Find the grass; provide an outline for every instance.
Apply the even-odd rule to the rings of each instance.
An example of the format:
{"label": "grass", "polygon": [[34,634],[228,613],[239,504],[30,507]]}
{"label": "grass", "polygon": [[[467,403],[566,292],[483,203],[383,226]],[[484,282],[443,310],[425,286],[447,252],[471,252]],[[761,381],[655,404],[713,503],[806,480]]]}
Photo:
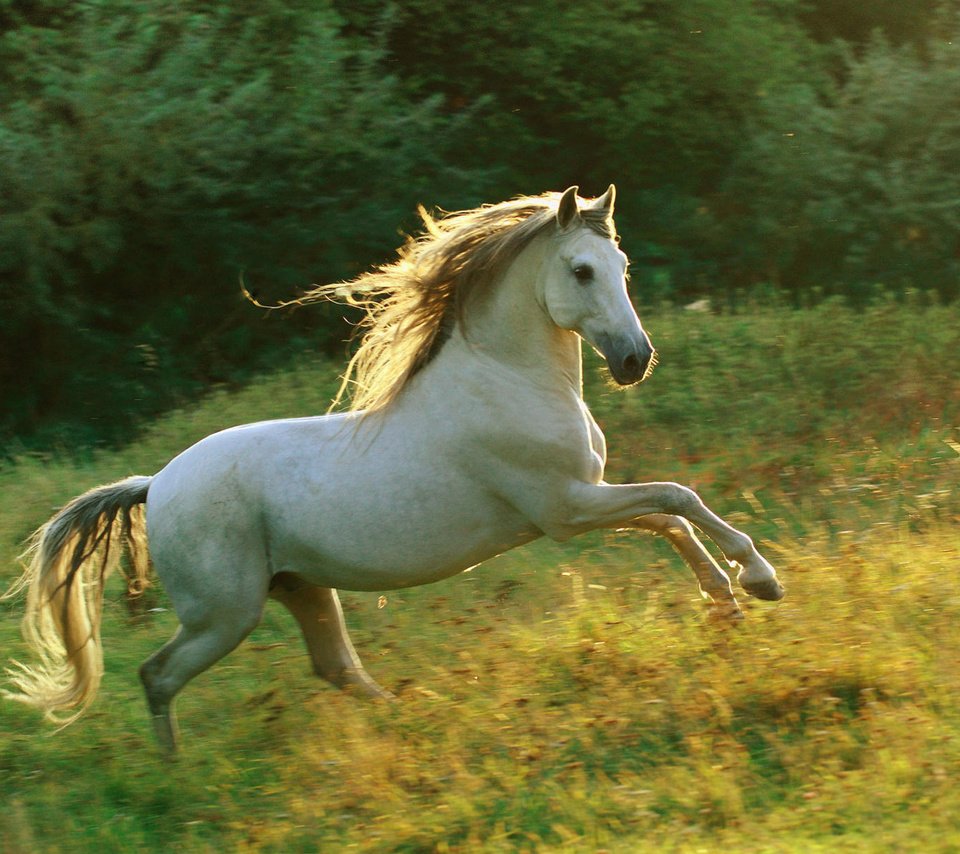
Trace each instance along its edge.
{"label": "grass", "polygon": [[[744,602],[748,620],[734,631],[710,623],[687,570],[662,542],[643,536],[599,532],[562,545],[540,542],[444,583],[382,594],[342,594],[353,639],[371,674],[400,697],[394,704],[366,704],[311,679],[293,621],[273,606],[248,643],[186,688],[179,705],[184,751],[178,764],[163,764],[153,745],[135,668],[175,630],[172,613],[130,614],[118,584],[110,585],[104,629],[107,673],[90,715],[57,735],[29,709],[0,705],[0,837],[5,851],[684,851],[950,851],[960,849],[960,795],[951,781],[960,762],[960,586],[960,492],[960,383],[953,368],[960,343],[960,308],[887,302],[858,312],[836,303],[799,311],[760,306],[730,317],[655,310],[644,318],[664,358],[649,386],[613,394],[590,369],[587,395],[609,438],[611,479],[673,479],[695,486],[709,503],[756,538],[789,587],[782,603]],[[335,369],[320,363],[300,365],[159,420],[122,451],[24,458],[0,471],[0,554],[12,580],[18,543],[61,502],[92,485],[131,473],[151,473],[189,443],[229,423],[323,411],[335,384]],[[19,602],[0,605],[0,650],[20,658]]]}

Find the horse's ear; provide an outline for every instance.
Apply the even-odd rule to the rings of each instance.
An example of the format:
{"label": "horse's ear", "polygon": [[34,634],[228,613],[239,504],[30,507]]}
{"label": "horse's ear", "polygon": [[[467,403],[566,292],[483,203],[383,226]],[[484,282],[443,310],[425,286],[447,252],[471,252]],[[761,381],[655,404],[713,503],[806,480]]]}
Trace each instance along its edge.
{"label": "horse's ear", "polygon": [[616,188],[612,183],[603,195],[592,201],[589,206],[592,209],[605,212],[608,217],[612,217],[616,198]]}
{"label": "horse's ear", "polygon": [[570,186],[562,195],[558,207],[556,217],[559,227],[564,231],[580,220],[580,215],[578,207],[577,198],[578,186]]}

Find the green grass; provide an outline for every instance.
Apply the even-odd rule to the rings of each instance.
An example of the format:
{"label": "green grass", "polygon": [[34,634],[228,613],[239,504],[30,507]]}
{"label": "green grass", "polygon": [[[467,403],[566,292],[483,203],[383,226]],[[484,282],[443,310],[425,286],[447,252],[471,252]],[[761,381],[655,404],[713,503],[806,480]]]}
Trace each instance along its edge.
{"label": "green grass", "polygon": [[[960,383],[954,369],[960,342],[960,308],[885,303],[857,312],[835,303],[799,312],[760,306],[735,317],[652,310],[644,318],[664,359],[649,385],[623,393],[610,391],[591,366],[587,395],[609,437],[609,479],[674,479],[697,488],[709,504],[756,538],[789,587],[781,604],[744,601],[747,621],[735,631],[712,625],[687,570],[663,543],[645,536],[597,532],[566,544],[536,543],[441,584],[395,592],[342,595],[352,636],[371,674],[400,697],[395,704],[365,704],[312,679],[292,619],[273,606],[248,643],[187,687],[178,705],[184,753],[177,764],[162,763],[153,744],[135,669],[176,627],[172,613],[130,614],[118,583],[110,585],[104,628],[107,675],[89,715],[57,735],[33,711],[0,704],[0,840],[7,851],[691,851],[948,851],[960,849],[960,795],[951,781],[960,762],[960,536]],[[306,363],[158,421],[122,451],[24,458],[0,471],[0,578],[14,578],[17,545],[55,506],[92,485],[132,473],[151,473],[189,443],[229,423],[323,411],[335,385],[335,367]],[[14,658],[27,655],[17,631],[22,602],[0,604],[0,650]]]}

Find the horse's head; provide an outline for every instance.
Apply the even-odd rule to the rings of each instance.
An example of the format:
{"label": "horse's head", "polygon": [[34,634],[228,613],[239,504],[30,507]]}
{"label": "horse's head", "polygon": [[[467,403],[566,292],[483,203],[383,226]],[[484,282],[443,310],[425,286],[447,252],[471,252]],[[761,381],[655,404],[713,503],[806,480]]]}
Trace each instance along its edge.
{"label": "horse's head", "polygon": [[[556,252],[548,259],[543,280],[543,302],[553,322],[561,328],[577,332],[606,359],[614,380],[622,386],[645,380],[655,363],[653,347],[641,324],[627,293],[626,275],[627,257],[619,248],[612,236],[606,236],[603,231],[613,234],[612,217],[616,189],[611,185],[604,195],[580,207],[577,198],[577,187],[571,187],[562,194],[556,214]],[[609,223],[609,229],[590,227],[591,223]]]}

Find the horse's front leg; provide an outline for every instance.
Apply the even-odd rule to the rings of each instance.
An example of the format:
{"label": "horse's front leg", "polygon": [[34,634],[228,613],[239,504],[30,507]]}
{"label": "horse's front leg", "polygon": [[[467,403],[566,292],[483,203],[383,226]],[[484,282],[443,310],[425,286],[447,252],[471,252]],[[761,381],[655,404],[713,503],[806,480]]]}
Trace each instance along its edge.
{"label": "horse's front leg", "polygon": [[651,527],[640,521],[642,517],[654,514],[667,514],[686,518],[716,543],[731,566],[738,569],[738,582],[746,592],[761,599],[776,600],[782,598],[784,591],[773,568],[757,551],[750,537],[732,527],[706,507],[697,494],[688,488],[672,483],[655,483],[618,485],[580,483],[570,484],[557,530],[560,539],[597,528]]}
{"label": "horse's front leg", "polygon": [[662,514],[653,514],[633,519],[633,527],[648,530],[665,538],[690,567],[696,575],[702,595],[712,603],[712,615],[722,621],[741,620],[743,615],[731,588],[730,579],[699,540],[689,521],[679,516]]}

